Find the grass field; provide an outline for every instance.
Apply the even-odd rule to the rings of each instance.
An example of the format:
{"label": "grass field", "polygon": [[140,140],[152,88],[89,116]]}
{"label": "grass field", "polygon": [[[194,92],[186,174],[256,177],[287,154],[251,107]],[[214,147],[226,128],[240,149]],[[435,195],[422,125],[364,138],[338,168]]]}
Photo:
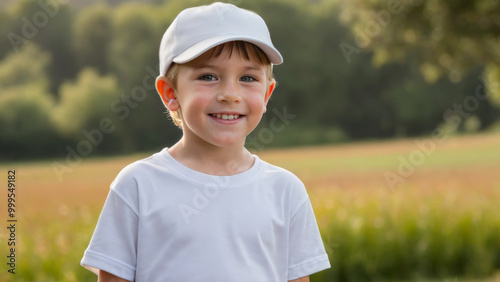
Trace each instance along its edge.
{"label": "grass field", "polygon": [[[311,281],[500,281],[500,134],[454,137],[441,144],[434,144],[434,150],[425,153],[411,140],[405,140],[290,149],[278,149],[258,152],[262,159],[291,170],[303,180],[309,192],[333,268],[312,276]],[[17,256],[16,275],[9,274],[3,261],[0,281],[96,281],[96,276],[78,265],[91,236],[107,194],[109,185],[118,172],[127,164],[151,154],[137,154],[128,156],[86,159],[70,173],[63,175],[63,181],[59,182],[49,161],[0,164],[0,169],[5,177],[8,169],[17,169],[16,209],[17,225]],[[6,263],[8,231],[2,227],[0,252]],[[1,193],[2,222],[7,223],[7,190]],[[396,184],[390,185],[386,178],[388,172],[399,177]],[[410,165],[402,174],[397,171],[406,160]]]}

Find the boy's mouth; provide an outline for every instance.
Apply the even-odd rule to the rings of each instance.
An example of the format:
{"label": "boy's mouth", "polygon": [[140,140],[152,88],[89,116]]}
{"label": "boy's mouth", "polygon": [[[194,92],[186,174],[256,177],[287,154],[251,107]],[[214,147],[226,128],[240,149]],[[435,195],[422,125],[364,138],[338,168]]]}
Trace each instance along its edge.
{"label": "boy's mouth", "polygon": [[215,113],[213,114],[208,114],[211,116],[215,118],[221,119],[224,120],[234,120],[244,116],[245,115],[235,114],[225,114]]}

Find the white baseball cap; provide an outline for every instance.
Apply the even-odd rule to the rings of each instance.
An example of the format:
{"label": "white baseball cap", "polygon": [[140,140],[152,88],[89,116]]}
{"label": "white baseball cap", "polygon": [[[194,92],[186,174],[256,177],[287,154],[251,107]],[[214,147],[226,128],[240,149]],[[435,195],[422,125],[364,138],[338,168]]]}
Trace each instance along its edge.
{"label": "white baseball cap", "polygon": [[267,56],[272,64],[277,65],[283,63],[283,58],[277,49],[273,46],[268,29],[263,19],[257,14],[251,11],[239,8],[231,4],[217,2],[210,5],[208,5],[185,9],[177,16],[164,34],[160,46],[159,54],[160,62],[159,70],[161,77],[165,75],[172,62],[181,64],[189,62],[215,46],[232,41],[244,41],[252,43],[261,49]]}

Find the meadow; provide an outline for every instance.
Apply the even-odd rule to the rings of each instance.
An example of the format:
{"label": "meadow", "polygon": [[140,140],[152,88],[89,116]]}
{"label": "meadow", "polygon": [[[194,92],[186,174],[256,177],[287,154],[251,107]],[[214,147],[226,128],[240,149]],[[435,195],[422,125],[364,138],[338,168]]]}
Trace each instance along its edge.
{"label": "meadow", "polygon": [[[451,137],[441,144],[434,143],[433,151],[423,152],[413,139],[285,149],[271,149],[257,152],[262,159],[291,170],[302,179],[308,190],[333,268],[311,276],[312,281],[500,281],[500,133]],[[16,169],[17,175],[16,203],[17,229],[16,275],[8,273],[6,265],[8,230],[2,228],[0,244],[3,260],[0,281],[96,281],[96,276],[79,265],[82,254],[88,244],[112,180],[126,164],[151,154],[142,153],[126,156],[86,159],[71,172],[64,174],[62,181],[58,180],[49,161],[2,163],[0,169],[6,180],[7,169]],[[5,188],[1,195],[1,218],[5,225],[7,218],[7,192]],[[397,183],[389,183],[386,177],[388,173],[399,176]],[[398,170],[406,160],[407,166],[402,174]]]}

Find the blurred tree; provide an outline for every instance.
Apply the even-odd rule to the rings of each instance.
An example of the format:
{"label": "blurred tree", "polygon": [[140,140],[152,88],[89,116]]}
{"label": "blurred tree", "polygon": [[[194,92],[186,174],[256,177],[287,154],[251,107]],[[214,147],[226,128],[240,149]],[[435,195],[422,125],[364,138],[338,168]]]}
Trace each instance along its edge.
{"label": "blurred tree", "polygon": [[[483,83],[476,78],[482,73],[482,68],[474,68],[458,83],[450,82],[446,77],[442,77],[432,84],[427,84],[422,76],[418,75],[419,69],[408,65],[401,69],[402,76],[399,77],[399,82],[393,84],[384,91],[383,99],[387,102],[394,111],[393,121],[396,126],[397,134],[401,136],[428,133],[444,123],[448,123],[450,128],[454,130],[458,129],[462,130],[466,119],[474,114],[480,121],[479,129],[485,129],[493,123],[498,120],[498,111],[490,103],[480,102],[476,97],[477,86]],[[473,101],[470,99],[476,99],[477,103],[468,105],[467,101]]]}
{"label": "blurred tree", "polygon": [[31,43],[26,43],[18,53],[11,53],[0,63],[0,89],[4,90],[11,87],[27,85],[28,84],[34,84],[40,87],[44,92],[49,87],[49,79],[46,70],[51,61],[51,55],[47,52],[42,52],[38,46]]}
{"label": "blurred tree", "polygon": [[17,51],[21,46],[27,42],[35,42],[44,50],[52,54],[53,59],[52,64],[48,67],[48,71],[50,79],[50,90],[55,93],[59,86],[64,80],[72,78],[76,74],[75,61],[71,46],[71,27],[73,19],[73,14],[68,6],[57,1],[37,1],[24,0],[16,2],[9,10],[10,17],[13,21],[8,37],[10,41],[12,50]]}
{"label": "blurred tree", "polygon": [[91,67],[96,69],[102,74],[108,73],[108,67],[109,45],[112,41],[111,18],[112,12],[109,7],[102,5],[95,5],[81,10],[73,25],[73,44],[76,57],[79,65],[79,69],[83,69],[85,67]]}
{"label": "blurred tree", "polygon": [[[120,99],[116,78],[111,75],[101,77],[94,69],[87,68],[81,71],[74,83],[67,82],[61,86],[60,93],[60,102],[55,108],[52,117],[57,127],[63,135],[76,141],[88,139],[88,135],[83,132],[94,132],[99,129],[104,137],[94,151],[104,153],[118,152],[126,148],[128,140],[123,137],[123,125],[113,110],[113,105]],[[113,130],[101,130],[100,128],[103,123]]]}
{"label": "blurred tree", "polygon": [[150,150],[163,146],[168,142],[173,142],[180,133],[164,115],[165,109],[155,90],[155,80],[158,73],[158,52],[159,44],[163,34],[175,15],[173,11],[167,11],[166,8],[134,3],[129,3],[118,7],[113,13],[113,34],[111,46],[110,63],[112,71],[116,74],[124,100],[129,99],[128,111],[122,113],[127,125],[127,138],[135,150]]}
{"label": "blurred tree", "polygon": [[485,0],[471,1],[466,0],[450,1],[443,0],[433,1],[374,1],[351,0],[342,2],[342,20],[350,25],[356,39],[356,45],[351,47],[357,52],[362,48],[368,47],[374,50],[375,54],[374,61],[377,65],[390,61],[403,59],[405,55],[411,54],[412,61],[417,63],[427,82],[436,82],[442,75],[447,74],[451,81],[456,82],[462,79],[467,71],[477,66],[486,66],[484,74],[490,90],[492,103],[500,104],[500,87],[496,86],[500,83],[500,51],[498,47],[500,43],[500,1]]}
{"label": "blurred tree", "polygon": [[[377,71],[370,63],[371,53],[365,53],[355,63],[346,65],[344,56],[337,48],[339,42],[350,37],[350,31],[338,21],[338,9],[328,6],[324,10],[317,6],[307,6],[303,3],[297,2],[294,6],[284,2],[263,2],[262,13],[273,33],[273,40],[285,58],[285,65],[276,67],[276,75],[278,82],[277,92],[272,98],[269,106],[281,109],[285,104],[291,114],[297,114],[297,122],[317,128],[319,135],[332,130],[344,132],[352,138],[383,137],[393,136],[395,132],[395,124],[387,121],[393,120],[394,110],[389,103],[382,98],[385,89],[398,82],[397,78],[404,66],[385,68]],[[336,134],[341,142],[346,140],[344,134]]]}
{"label": "blurred tree", "polygon": [[[297,114],[297,120],[314,120],[319,98],[324,96],[325,89],[320,88],[325,78],[321,69],[325,62],[321,56],[321,47],[318,38],[318,21],[299,6],[290,5],[280,1],[273,2],[269,1],[257,1],[255,2],[242,2],[243,7],[254,10],[264,18],[270,30],[274,44],[280,51],[284,59],[284,65],[275,66],[274,71],[278,85],[275,93],[271,98],[269,106],[270,114],[274,108],[281,111],[283,106],[287,107],[289,113]],[[329,97],[330,101],[336,97]]]}
{"label": "blurred tree", "polygon": [[3,9],[0,9],[0,60],[9,53],[12,49],[12,48],[8,35],[11,30],[12,30],[11,26],[13,21],[12,20],[9,15],[9,14],[5,8],[1,8]]}
{"label": "blurred tree", "polygon": [[[491,99],[490,100],[496,107],[500,108],[500,60],[495,62],[491,62],[487,64],[485,71],[484,81],[487,86],[488,95]],[[500,42],[500,35],[499,37],[499,44]]]}
{"label": "blurred tree", "polygon": [[47,156],[56,151],[54,144],[57,137],[55,129],[50,120],[50,116],[53,105],[53,100],[49,93],[43,91],[43,87],[35,84],[29,84],[29,85],[11,88],[2,90],[2,95],[0,95],[0,146],[2,150],[0,157],[12,158],[36,158],[42,156]]}
{"label": "blurred tree", "polygon": [[154,19],[156,14],[153,7],[134,3],[135,4],[125,4],[119,7],[114,11],[113,18],[113,32],[110,56],[110,64],[114,73],[116,73],[117,77],[124,89],[128,89],[135,85],[140,84],[144,73],[144,68],[149,65],[156,67],[158,59],[158,47],[161,36],[161,32]]}
{"label": "blurred tree", "polygon": [[50,116],[54,101],[47,89],[49,84],[48,77],[44,74],[51,59],[49,53],[41,51],[35,44],[27,43],[20,48],[19,52],[10,54],[0,62],[0,138],[0,145],[1,149],[0,158],[13,158],[24,157],[35,158],[41,156],[46,156],[58,150],[58,137],[55,129],[50,120]]}
{"label": "blurred tree", "polygon": [[[373,138],[427,134],[446,119],[457,121],[452,125],[459,127],[468,120],[467,128],[484,128],[499,118],[499,113],[490,106],[500,99],[491,98],[490,103],[480,102],[476,108],[473,98],[482,82],[478,80],[479,73],[484,71],[490,97],[500,97],[500,85],[497,50],[491,47],[497,20],[491,7],[496,6],[483,1],[462,4],[486,18],[477,20],[482,27],[455,28],[448,21],[459,21],[453,13],[438,14],[443,8],[462,13],[465,22],[470,23],[472,15],[455,4],[434,4],[417,1],[392,1],[385,3],[378,1],[301,0],[251,1],[227,1],[261,14],[269,27],[275,45],[284,57],[285,65],[274,67],[278,85],[259,128],[267,127],[278,111],[296,116],[285,138],[276,138],[277,145],[310,144],[316,142],[344,141],[349,138]],[[175,142],[181,133],[163,114],[165,110],[154,88],[154,81],[158,73],[158,49],[161,37],[176,15],[185,8],[214,2],[209,0],[169,0],[157,5],[132,3],[119,4],[110,8],[104,4],[86,5],[74,14],[67,5],[45,5],[57,2],[23,0],[0,12],[0,31],[8,35],[0,38],[0,58],[5,58],[0,67],[0,86],[3,93],[21,93],[16,87],[38,85],[37,93],[59,93],[60,100],[52,117],[60,132],[68,139],[62,146],[85,139],[82,130],[97,129],[102,118],[109,117],[116,128],[96,150],[106,152],[125,150],[151,150]],[[466,101],[473,112],[448,114],[449,107],[463,107]],[[77,68],[84,69],[73,82],[67,82],[77,76]],[[38,43],[44,53],[30,44]],[[439,37],[444,29],[451,34]],[[477,35],[478,41],[473,37],[480,32],[491,35]],[[55,143],[62,140],[60,136],[55,136]],[[341,24],[340,18],[350,25]],[[13,56],[17,51],[23,56]]]}

